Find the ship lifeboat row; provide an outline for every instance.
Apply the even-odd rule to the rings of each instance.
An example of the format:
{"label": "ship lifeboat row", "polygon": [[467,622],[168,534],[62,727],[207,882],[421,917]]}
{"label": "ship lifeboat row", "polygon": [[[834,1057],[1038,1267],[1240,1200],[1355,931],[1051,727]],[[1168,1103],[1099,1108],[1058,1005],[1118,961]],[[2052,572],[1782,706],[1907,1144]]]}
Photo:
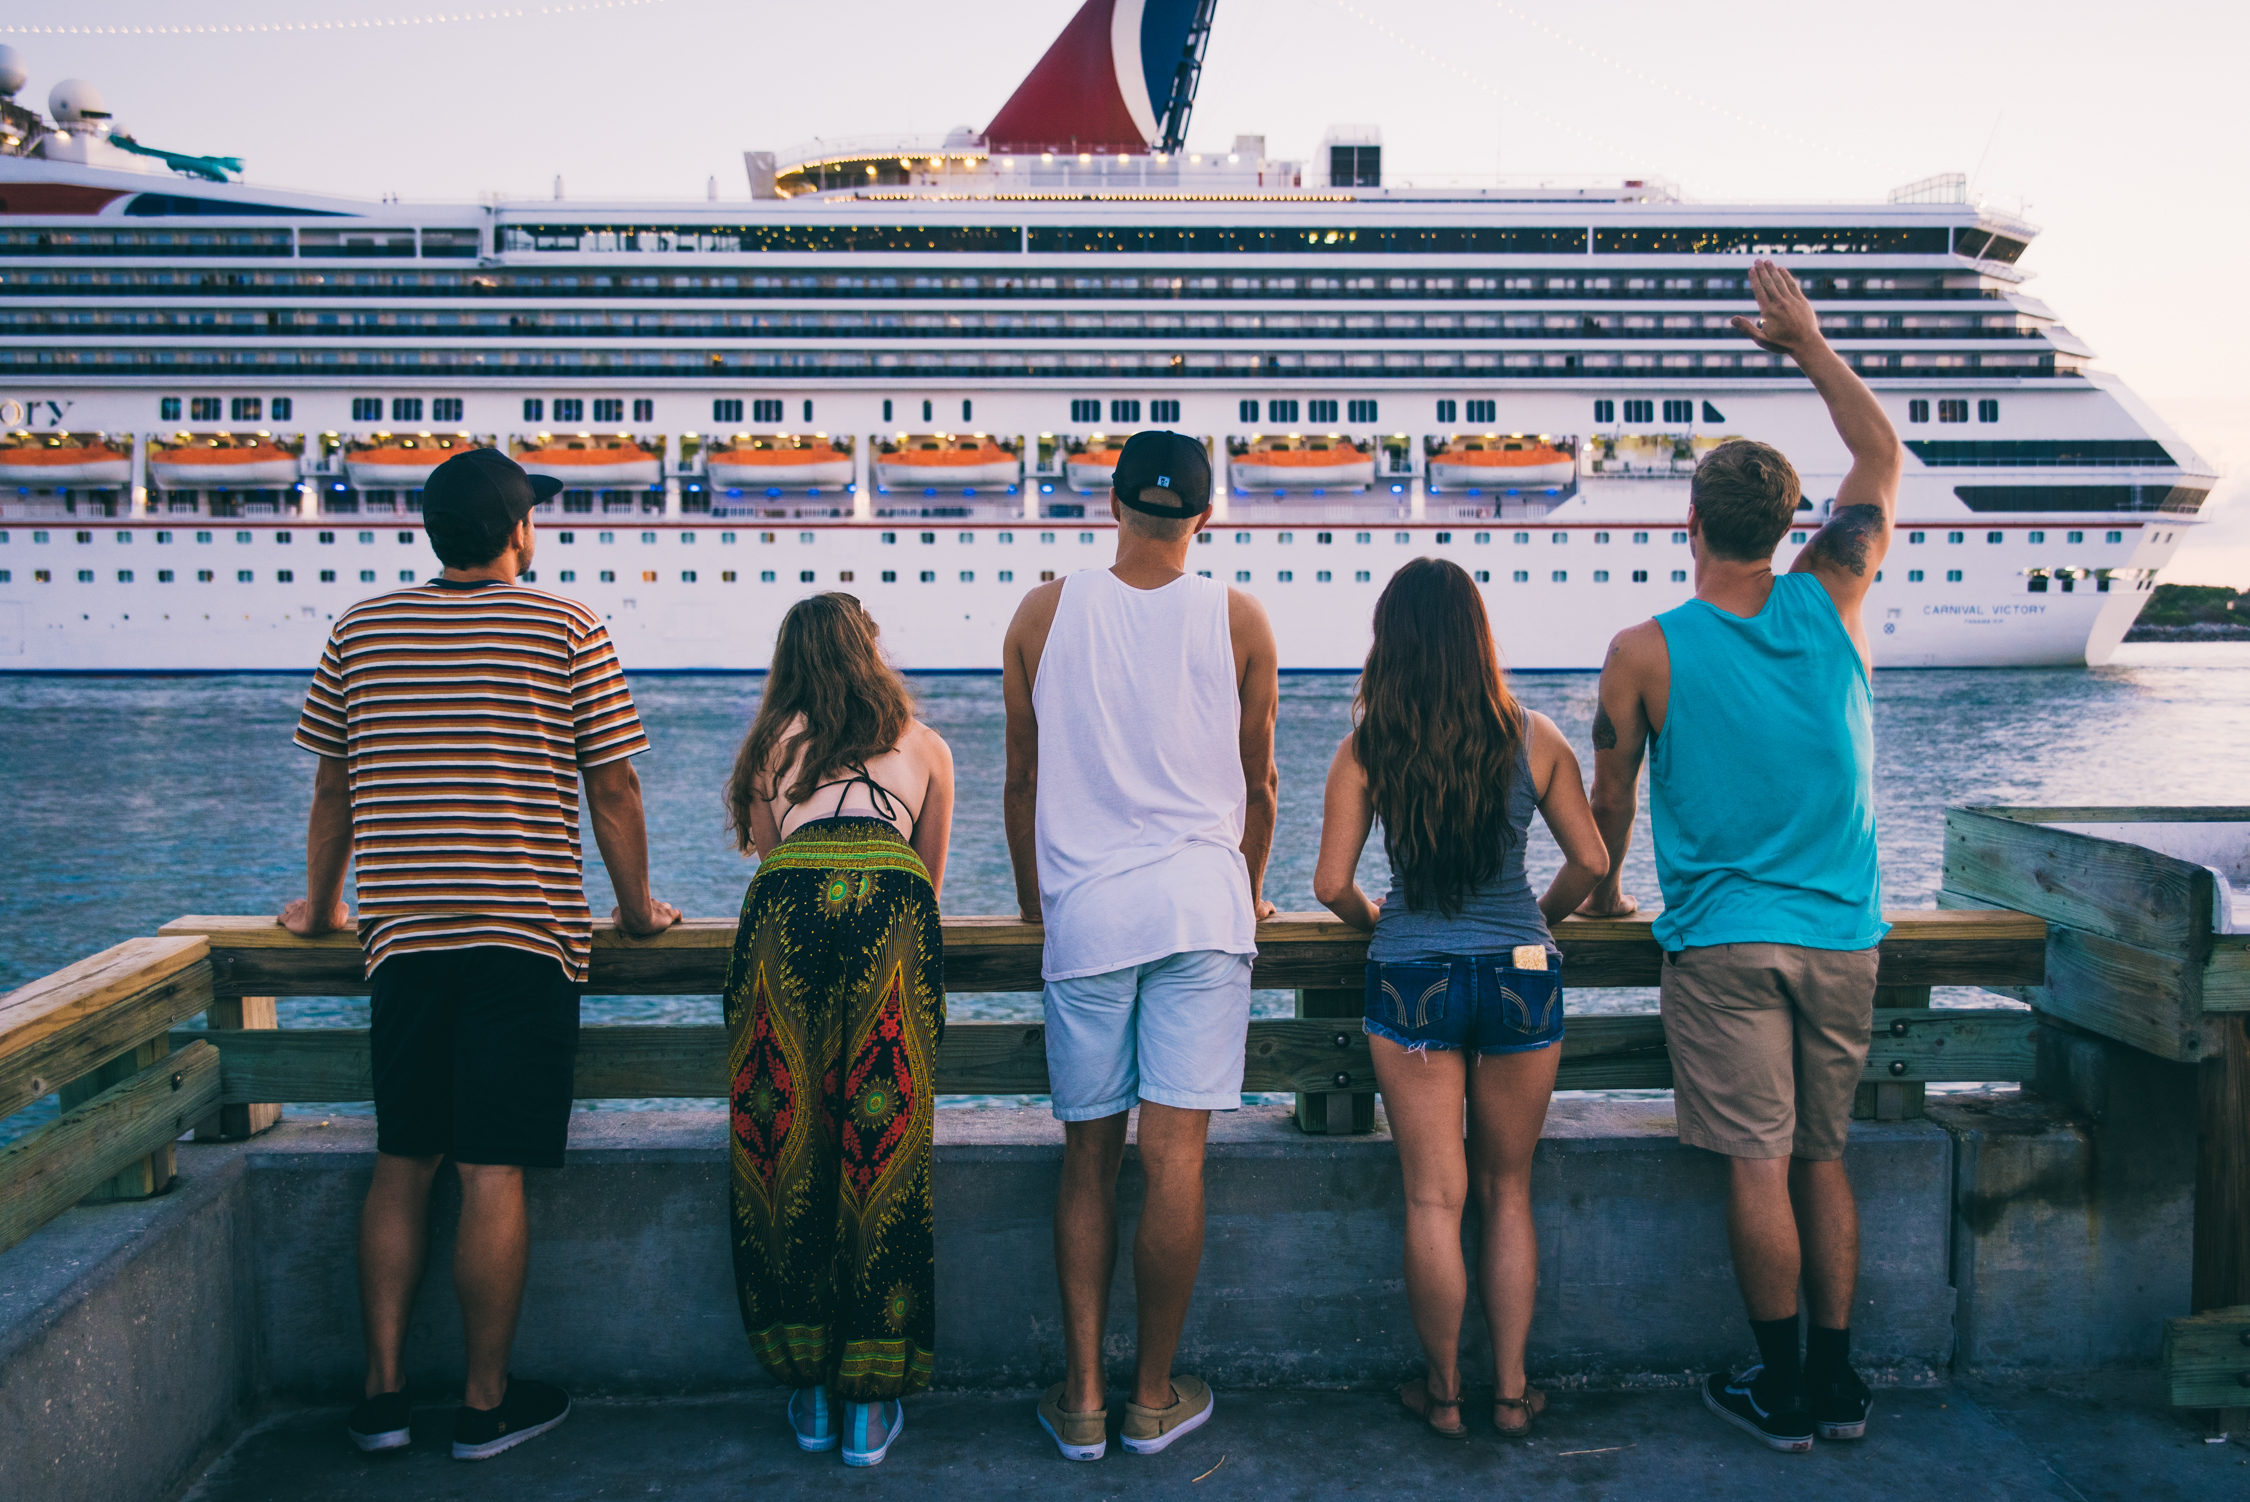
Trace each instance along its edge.
{"label": "ship lifeboat row", "polygon": [[1373,446],[1363,447],[1339,436],[1306,439],[1270,438],[1254,439],[1245,451],[1233,454],[1230,461],[1233,485],[1241,490],[1344,489],[1372,486],[1376,472]]}
{"label": "ship lifeboat row", "polygon": [[0,438],[0,485],[40,489],[74,486],[122,486],[131,482],[130,453],[98,434],[22,434]]}
{"label": "ship lifeboat row", "polygon": [[983,435],[955,437],[937,436],[908,440],[875,456],[876,483],[886,489],[951,488],[1012,485],[1021,477],[1020,455]]}
{"label": "ship lifeboat row", "polygon": [[1428,483],[1440,489],[1522,490],[1567,485],[1576,474],[1572,452],[1535,439],[1486,437],[1455,439],[1428,460]]}
{"label": "ship lifeboat row", "polygon": [[1083,450],[1067,455],[1064,465],[1066,483],[1076,491],[1092,494],[1110,490],[1126,440],[1120,437],[1091,439]]}
{"label": "ship lifeboat row", "polygon": [[224,434],[157,442],[150,447],[148,466],[152,484],[167,490],[193,490],[228,487],[292,488],[299,480],[300,466],[297,449],[284,447],[264,435],[238,437]]}
{"label": "ship lifeboat row", "polygon": [[420,489],[436,467],[468,449],[491,446],[462,435],[399,437],[384,435],[346,449],[344,464],[349,483],[356,489]]}
{"label": "ship lifeboat row", "polygon": [[855,476],[852,453],[836,448],[827,438],[751,438],[709,453],[704,466],[708,480],[714,489],[733,491],[841,487],[850,484]]}
{"label": "ship lifeboat row", "polygon": [[529,473],[557,478],[568,488],[653,488],[662,482],[662,456],[623,436],[558,438],[518,446],[513,456]]}

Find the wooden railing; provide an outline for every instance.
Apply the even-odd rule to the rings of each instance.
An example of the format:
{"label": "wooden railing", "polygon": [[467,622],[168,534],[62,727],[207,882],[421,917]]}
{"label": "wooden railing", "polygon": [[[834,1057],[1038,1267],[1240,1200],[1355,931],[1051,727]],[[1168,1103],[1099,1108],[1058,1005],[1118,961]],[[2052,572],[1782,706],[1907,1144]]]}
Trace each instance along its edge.
{"label": "wooden railing", "polygon": [[[277,1101],[364,1101],[371,1096],[367,1038],[363,1029],[274,1029],[273,997],[365,994],[359,946],[350,932],[305,941],[263,917],[185,917],[0,998],[0,1115],[60,1090],[62,1116],[0,1150],[0,1249],[80,1200],[146,1196],[171,1182],[173,1140],[200,1123],[199,1135],[246,1136],[274,1120]],[[2020,1081],[2032,1074],[2034,1018],[2025,1010],[1930,1010],[1929,987],[2036,985],[2043,977],[2046,923],[2014,912],[1893,912],[1861,1113],[1891,1117],[1916,1114],[1925,1081]],[[1261,925],[1253,985],[1296,991],[1299,1016],[1250,1024],[1244,1089],[1297,1094],[1299,1124],[1316,1131],[1365,1130],[1372,1122],[1372,1061],[1358,1022],[1366,939],[1325,915],[1295,914]],[[578,1098],[715,1098],[728,1094],[726,1031],[716,1026],[595,1025],[582,1028],[575,1091]],[[590,995],[709,995],[720,991],[735,931],[731,920],[690,920],[652,939],[636,940],[603,925],[595,933]],[[1655,1013],[1572,1016],[1558,1077],[1558,1089],[1664,1089],[1672,1084],[1661,1024]],[[1048,1089],[1043,1031],[1037,1021],[950,1023],[938,1060],[936,1088],[943,1094],[1041,1094]],[[1038,991],[1041,929],[1009,918],[945,919],[946,985],[951,993]],[[1646,920],[1570,921],[1557,931],[1568,989],[1656,985],[1662,958]],[[207,1030],[173,1030],[203,1012]]]}

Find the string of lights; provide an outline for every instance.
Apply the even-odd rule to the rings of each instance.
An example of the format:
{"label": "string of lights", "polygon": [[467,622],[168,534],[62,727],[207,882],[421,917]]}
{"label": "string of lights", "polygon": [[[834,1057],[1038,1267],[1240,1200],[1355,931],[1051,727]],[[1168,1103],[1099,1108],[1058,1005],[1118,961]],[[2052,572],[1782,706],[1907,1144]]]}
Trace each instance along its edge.
{"label": "string of lights", "polygon": [[553,17],[634,9],[663,4],[668,0],[587,0],[583,3],[551,4],[492,10],[436,13],[426,15],[324,20],[156,25],[20,25],[0,23],[0,35],[100,36],[154,36],[235,35],[340,32],[427,27]]}

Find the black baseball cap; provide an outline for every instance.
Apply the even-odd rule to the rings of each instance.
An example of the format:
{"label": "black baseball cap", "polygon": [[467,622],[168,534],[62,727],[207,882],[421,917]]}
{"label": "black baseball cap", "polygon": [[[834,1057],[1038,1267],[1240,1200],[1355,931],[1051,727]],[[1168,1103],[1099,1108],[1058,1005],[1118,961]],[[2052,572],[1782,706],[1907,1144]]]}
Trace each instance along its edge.
{"label": "black baseball cap", "polygon": [[[1211,470],[1209,456],[1203,444],[1182,434],[1163,430],[1146,430],[1132,435],[1120,456],[1113,479],[1113,493],[1122,504],[1152,516],[1180,519],[1201,515],[1211,505]],[[1147,503],[1141,496],[1148,489],[1166,490],[1181,501],[1178,507]]]}
{"label": "black baseball cap", "polygon": [[497,548],[522,518],[565,488],[562,479],[530,474],[497,448],[478,447],[462,451],[433,470],[422,489],[422,518],[425,529],[467,542],[481,540]]}

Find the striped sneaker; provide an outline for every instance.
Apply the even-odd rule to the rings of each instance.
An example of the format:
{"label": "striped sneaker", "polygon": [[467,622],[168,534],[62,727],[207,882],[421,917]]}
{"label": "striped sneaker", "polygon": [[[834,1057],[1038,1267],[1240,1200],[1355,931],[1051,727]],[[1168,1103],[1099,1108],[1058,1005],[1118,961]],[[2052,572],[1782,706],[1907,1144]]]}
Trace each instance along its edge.
{"label": "striped sneaker", "polygon": [[787,1403],[787,1414],[799,1449],[809,1452],[823,1452],[836,1448],[839,1442],[833,1419],[828,1390],[823,1386],[793,1389]]}
{"label": "striped sneaker", "polygon": [[843,1460],[847,1466],[866,1467],[881,1463],[904,1427],[903,1406],[897,1399],[870,1403],[847,1402],[844,1424]]}

